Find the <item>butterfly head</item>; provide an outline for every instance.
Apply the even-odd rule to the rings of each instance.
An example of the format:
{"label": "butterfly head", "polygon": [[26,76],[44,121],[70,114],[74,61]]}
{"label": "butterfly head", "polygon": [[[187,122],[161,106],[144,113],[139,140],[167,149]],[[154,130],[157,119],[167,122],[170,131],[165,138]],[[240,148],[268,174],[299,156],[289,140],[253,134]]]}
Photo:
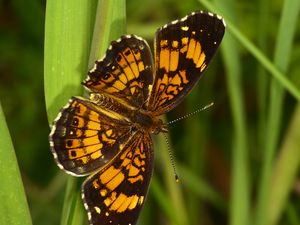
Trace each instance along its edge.
{"label": "butterfly head", "polygon": [[156,119],[158,120],[154,120],[154,122],[150,129],[150,133],[154,134],[158,134],[162,132],[163,133],[167,133],[168,131],[168,129],[167,124],[163,123],[164,122],[160,119]]}

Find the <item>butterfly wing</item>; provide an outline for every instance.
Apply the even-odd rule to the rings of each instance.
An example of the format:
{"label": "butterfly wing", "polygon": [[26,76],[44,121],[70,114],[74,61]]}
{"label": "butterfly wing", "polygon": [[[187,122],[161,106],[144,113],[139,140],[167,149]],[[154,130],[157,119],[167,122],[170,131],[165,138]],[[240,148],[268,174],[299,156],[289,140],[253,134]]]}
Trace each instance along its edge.
{"label": "butterfly wing", "polygon": [[153,157],[152,142],[149,134],[147,134],[137,131],[130,137],[130,141],[127,143],[122,152],[117,155],[109,164],[94,174],[93,174],[83,183],[82,190],[82,195],[85,207],[91,224],[96,225],[104,224],[121,225],[136,224],[137,219],[146,197],[153,168]]}
{"label": "butterfly wing", "polygon": [[74,96],[65,107],[61,111],[54,122],[50,135],[49,135],[51,150],[57,163],[60,168],[73,175],[78,176],[86,175],[93,171],[102,167],[118,153],[122,150],[122,146],[126,144],[130,135],[130,128],[127,122],[121,115],[111,112],[99,107],[88,100]]}
{"label": "butterfly wing", "polygon": [[155,43],[156,51],[156,56],[155,60],[156,72],[150,98],[148,102],[148,110],[153,112],[156,116],[168,112],[182,101],[184,97],[188,94],[204,72],[217,49],[223,37],[225,29],[225,24],[222,18],[214,14],[203,12],[195,12],[179,20],[175,21],[159,29],[156,33],[156,39]]}
{"label": "butterfly wing", "polygon": [[140,108],[145,102],[148,97],[149,85],[153,83],[153,63],[150,49],[146,41],[134,35],[122,36],[119,40],[112,42],[103,59],[96,61],[94,68],[89,72],[88,77],[83,83],[83,85],[93,92],[105,93],[115,97],[120,101],[124,101],[128,104],[137,108]]}

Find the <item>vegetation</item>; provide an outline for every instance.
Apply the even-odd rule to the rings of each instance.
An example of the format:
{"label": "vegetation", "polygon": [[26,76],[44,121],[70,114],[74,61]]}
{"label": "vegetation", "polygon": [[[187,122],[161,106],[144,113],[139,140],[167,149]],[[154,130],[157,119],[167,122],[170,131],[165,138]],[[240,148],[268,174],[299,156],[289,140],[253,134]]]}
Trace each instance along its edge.
{"label": "vegetation", "polygon": [[105,51],[110,41],[125,33],[132,33],[146,38],[152,47],[155,30],[169,21],[182,17],[192,11],[202,9],[217,13],[225,18],[227,25],[226,33],[220,49],[200,82],[182,104],[165,117],[169,121],[196,110],[213,101],[216,105],[208,110],[170,126],[169,140],[173,151],[180,180],[179,185],[175,182],[164,136],[155,137],[155,169],[148,197],[138,224],[205,225],[300,225],[300,192],[299,188],[300,142],[300,76],[300,26],[299,22],[300,0],[213,1],[201,0],[195,1],[165,0],[161,1],[145,0],[141,3],[133,0],[98,0],[81,1],[77,0],[45,0],[10,1],[2,0],[0,4],[1,15],[0,56],[0,177],[1,181],[0,190],[1,201],[0,208],[0,224],[84,225],[88,223],[79,194],[82,179],[72,177],[59,170],[53,160],[48,141],[49,127],[61,107],[65,105],[71,96],[85,94],[80,83],[86,76],[95,59],[100,58]]}

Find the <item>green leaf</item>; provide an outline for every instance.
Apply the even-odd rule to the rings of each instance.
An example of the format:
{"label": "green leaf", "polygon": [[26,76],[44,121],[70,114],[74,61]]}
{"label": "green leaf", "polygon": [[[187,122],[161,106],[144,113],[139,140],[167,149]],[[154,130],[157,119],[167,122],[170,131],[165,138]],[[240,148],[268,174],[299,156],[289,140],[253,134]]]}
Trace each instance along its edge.
{"label": "green leaf", "polygon": [[183,194],[180,188],[180,182],[177,184],[175,180],[174,173],[170,156],[168,152],[168,147],[172,144],[167,142],[165,137],[168,137],[168,140],[170,140],[170,137],[166,135],[166,136],[162,135],[158,135],[155,139],[158,147],[154,146],[161,151],[159,151],[160,155],[156,157],[161,168],[164,179],[168,197],[169,201],[169,207],[172,207],[173,215],[177,218],[172,218],[172,224],[177,224],[182,225],[189,224],[189,219],[187,215]]}
{"label": "green leaf", "polygon": [[[241,71],[242,69],[239,48],[239,44],[234,37],[234,35],[226,30],[224,39],[221,45],[222,53],[226,71],[227,79],[227,85],[231,106],[232,116],[233,118],[234,132],[232,144],[232,166],[231,164],[232,172],[231,188],[230,211],[230,225],[238,225],[242,224],[246,225],[251,223],[249,214],[250,210],[250,191],[249,162],[247,138],[247,129],[245,113],[245,108],[243,96]],[[222,16],[233,19],[235,18],[234,10],[231,6],[230,1],[215,1],[217,7],[222,9]],[[200,2],[205,2],[205,5],[210,8],[214,8],[209,4],[207,5],[205,0]],[[228,24],[227,18],[225,21]]]}
{"label": "green leaf", "polygon": [[[152,177],[151,186],[151,191],[156,200],[158,204],[160,209],[163,210],[164,213],[168,218],[171,223],[175,225],[180,225],[180,218],[178,214],[173,212],[177,211],[172,203],[172,200],[171,200],[169,195],[167,194],[162,186],[159,182],[155,175]],[[156,221],[157,223],[157,219],[152,219],[152,221]]]}
{"label": "green leaf", "polygon": [[294,186],[300,166],[300,134],[299,130],[300,124],[300,104],[298,104],[289,125],[288,131],[285,136],[280,151],[280,153],[274,167],[271,183],[270,194],[270,199],[272,199],[272,204],[270,204],[268,214],[268,220],[267,224],[272,225],[277,224],[281,216],[284,211],[290,192]]}
{"label": "green leaf", "polygon": [[[109,41],[118,37],[125,32],[125,0],[104,1],[106,0],[95,1],[66,0],[64,1],[54,0],[47,2],[46,17],[45,42],[45,94],[48,117],[49,121],[53,120],[61,107],[65,105],[70,97],[74,95],[83,95],[83,89],[81,84],[93,62],[102,55],[109,44]],[[62,225],[79,225],[86,221],[86,215],[80,196],[80,185],[78,185],[79,180],[74,178],[70,177],[68,183],[61,222]],[[112,32],[111,26],[119,27]]]}
{"label": "green leaf", "polygon": [[0,132],[1,136],[0,141],[0,177],[1,181],[0,190],[0,197],[1,201],[0,208],[0,224],[19,225],[32,225],[30,214],[24,189],[14,149],[8,129],[2,107],[0,102]]}
{"label": "green leaf", "polygon": [[110,42],[119,38],[121,35],[126,33],[126,5],[124,0],[109,0],[111,1],[103,0],[99,0],[97,10],[97,14],[94,28],[94,32],[91,49],[89,61],[89,67],[92,68],[94,61],[100,58],[104,55],[107,48]]}
{"label": "green leaf", "polygon": [[97,0],[84,1],[76,0],[66,0],[62,1],[58,0],[54,0],[50,1],[47,1],[46,10],[45,37],[44,81],[46,104],[49,122],[53,121],[57,114],[60,108],[66,104],[71,96],[80,95],[84,92],[81,86],[81,82],[86,75],[88,70],[88,61],[96,10]]}
{"label": "green leaf", "polygon": [[184,185],[190,192],[194,197],[197,201],[200,198],[205,200],[216,207],[222,211],[225,211],[227,207],[225,200],[208,184],[206,182],[199,179],[196,174],[195,174],[188,168],[185,166],[181,165],[178,167],[181,175],[182,185]]}
{"label": "green leaf", "polygon": [[[227,30],[239,41],[241,45],[249,51],[261,64],[286,90],[298,100],[300,100],[300,90],[298,90],[294,84],[290,81],[288,79],[261,51],[261,50],[254,45],[243,33],[241,33],[239,29],[225,16],[225,18],[227,26]],[[210,10],[211,11],[220,13],[221,16],[223,11],[218,8],[206,0],[200,0],[198,1]]]}
{"label": "green leaf", "polygon": [[[269,104],[267,125],[266,129],[266,133],[268,133],[268,138],[265,139],[264,154],[264,161],[259,189],[258,201],[256,211],[256,225],[263,225],[267,224],[269,215],[265,212],[270,212],[270,207],[272,207],[270,203],[270,190],[277,187],[272,186],[270,181],[273,171],[273,162],[278,144],[282,118],[283,106],[285,93],[282,82],[278,82],[278,80],[272,80],[271,85],[270,104]],[[286,0],[283,5],[279,28],[276,41],[276,45],[274,55],[274,65],[282,71],[287,72],[289,61],[289,57],[292,50],[293,40],[297,26],[300,7],[300,2],[297,0]]]}

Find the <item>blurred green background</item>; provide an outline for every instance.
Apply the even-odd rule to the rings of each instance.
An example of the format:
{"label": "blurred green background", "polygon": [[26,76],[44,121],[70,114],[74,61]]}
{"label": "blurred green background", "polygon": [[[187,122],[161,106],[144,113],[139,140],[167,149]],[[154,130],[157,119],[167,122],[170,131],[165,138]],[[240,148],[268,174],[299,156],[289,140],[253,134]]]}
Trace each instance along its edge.
{"label": "blurred green background", "polygon": [[[213,101],[215,105],[208,110],[175,124],[170,127],[170,140],[176,162],[176,166],[181,182],[176,184],[171,173],[165,173],[165,168],[172,170],[167,153],[164,139],[155,139],[155,151],[156,157],[155,174],[139,224],[213,225],[229,224],[234,225],[293,225],[300,224],[300,182],[299,175],[300,153],[300,121],[299,99],[282,89],[282,81],[274,78],[263,61],[252,52],[253,48],[246,45],[240,40],[242,34],[266,56],[270,59],[274,68],[278,68],[299,92],[300,88],[300,37],[299,4],[296,0],[215,1],[145,0],[141,1],[128,0],[126,4],[127,22],[127,31],[144,37],[152,47],[155,30],[166,23],[184,16],[192,11],[213,7],[230,22],[221,47],[203,78],[183,103],[166,116],[169,121],[191,112]],[[44,83],[44,41],[46,0],[0,0],[0,100],[15,150],[28,202],[33,224],[60,224],[68,175],[59,170],[49,149],[48,137],[49,129],[45,104]],[[231,25],[241,33],[236,34]],[[92,34],[87,34],[87,39],[91,38]],[[87,224],[85,217],[83,224]],[[6,190],[3,186],[0,191]]]}

